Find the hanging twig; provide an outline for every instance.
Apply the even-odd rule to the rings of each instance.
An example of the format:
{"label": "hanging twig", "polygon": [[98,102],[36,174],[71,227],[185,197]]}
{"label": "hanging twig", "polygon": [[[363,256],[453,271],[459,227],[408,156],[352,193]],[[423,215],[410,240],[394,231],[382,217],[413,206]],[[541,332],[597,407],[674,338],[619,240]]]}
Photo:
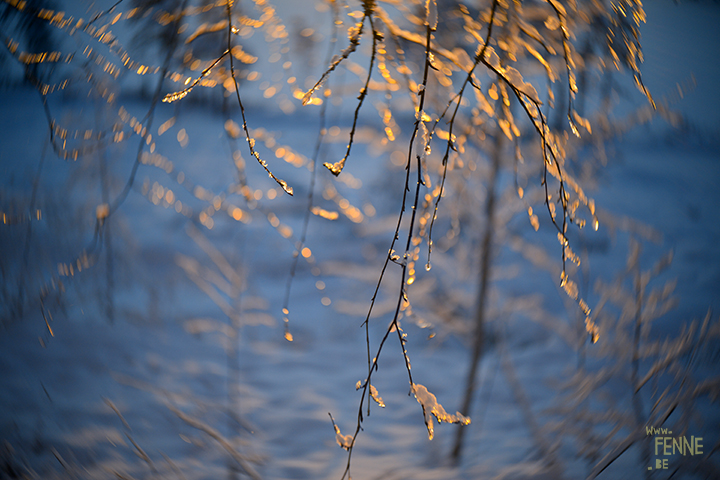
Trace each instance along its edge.
{"label": "hanging twig", "polygon": [[[234,66],[233,55],[229,54],[230,64],[230,68],[237,100],[239,105],[243,122],[242,125],[251,155],[255,158],[258,162],[273,180],[280,185],[284,192],[292,196],[294,191],[285,181],[275,176],[269,168],[266,162],[261,159],[254,147],[256,141],[250,135],[247,124],[244,107],[239,92],[239,86],[236,77]],[[227,0],[226,7],[228,22],[227,47],[225,54],[232,51],[232,36],[233,32],[232,23],[232,12],[233,0]]]}
{"label": "hanging twig", "polygon": [[[321,148],[323,146],[326,133],[326,114],[328,102],[323,102],[319,115],[320,121],[318,134],[312,156],[312,164],[307,203],[307,206],[304,214],[301,234],[296,244],[290,271],[286,285],[282,309],[285,330],[284,336],[287,340],[292,341],[292,336],[289,330],[289,303],[291,287],[295,276],[296,270],[305,242],[309,224],[310,216],[313,210],[315,184],[317,175],[317,164]],[[332,37],[328,45],[327,58],[330,58],[334,49],[337,38],[337,28],[332,28]],[[332,21],[333,25],[337,25],[338,9],[335,3],[332,3],[333,12]]]}

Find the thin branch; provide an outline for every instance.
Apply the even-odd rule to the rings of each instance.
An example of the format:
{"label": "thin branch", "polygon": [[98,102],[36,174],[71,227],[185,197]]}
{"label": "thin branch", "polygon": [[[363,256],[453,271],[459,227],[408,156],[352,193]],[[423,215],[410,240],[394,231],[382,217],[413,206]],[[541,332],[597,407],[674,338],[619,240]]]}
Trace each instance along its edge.
{"label": "thin branch", "polygon": [[[255,158],[273,180],[280,185],[283,190],[289,195],[293,196],[293,189],[283,180],[275,176],[269,168],[266,162],[261,159],[254,147],[255,141],[250,135],[247,124],[244,107],[240,96],[239,87],[234,68],[233,54],[229,54],[230,64],[230,68],[237,100],[240,108],[241,114],[243,120],[242,125],[251,155]],[[228,0],[226,4],[226,9],[228,21],[227,48],[226,54],[232,51],[232,37],[233,33],[232,22],[232,0]]]}
{"label": "thin branch", "polygon": [[[373,70],[376,53],[377,41],[380,34],[375,29],[373,22],[372,15],[366,12],[361,25],[364,25],[365,17],[369,21],[372,34],[372,48],[368,73],[364,85],[361,89],[358,98],[358,103],[355,110],[349,140],[345,154],[341,160],[333,164],[328,162],[323,164],[333,175],[338,176],[342,171],[352,148],[353,142],[360,110],[367,95],[369,85]],[[359,35],[362,33],[362,26],[361,26]]]}
{"label": "thin branch", "polygon": [[460,90],[448,106],[455,100],[456,105],[452,115],[448,123],[448,138],[444,155],[442,159],[443,171],[441,178],[440,190],[436,199],[428,233],[428,253],[427,266],[430,266],[432,248],[433,244],[432,239],[432,233],[439,206],[440,201],[443,195],[445,183],[447,175],[447,170],[450,148],[454,150],[453,133],[456,118],[467,84],[472,81],[473,73],[475,69],[485,55],[492,33],[495,15],[500,0],[493,0],[488,27],[488,31],[483,45],[475,58],[473,65],[467,74]]}
{"label": "thin branch", "polygon": [[[317,163],[326,133],[326,112],[328,102],[323,102],[319,115],[320,123],[317,138],[312,157],[312,166],[306,210],[304,214],[301,234],[299,240],[296,244],[290,271],[286,286],[282,309],[284,317],[285,338],[291,341],[292,337],[289,331],[289,301],[291,288],[302,249],[304,248],[311,213],[314,202],[314,194],[317,171]],[[337,38],[337,28],[332,28],[332,37],[328,45],[327,58],[331,57]],[[338,9],[334,2],[332,5],[333,13],[332,21],[333,25],[337,25]]]}
{"label": "thin branch", "polygon": [[[352,454],[358,434],[362,428],[364,402],[368,396],[373,372],[377,370],[377,364],[386,341],[393,331],[397,332],[403,355],[411,389],[414,385],[409,360],[405,346],[405,341],[398,320],[402,304],[407,298],[404,286],[406,281],[407,267],[407,253],[412,237],[413,225],[419,199],[419,191],[422,183],[420,155],[416,155],[418,173],[411,219],[406,242],[406,250],[400,263],[401,268],[400,285],[397,304],[393,318],[386,330],[376,351],[375,357],[369,363],[368,375],[362,386],[361,398],[359,404],[356,428],[349,447],[346,467],[342,479],[349,478]],[[363,324],[367,328],[377,295],[389,262],[396,262],[401,259],[394,254],[394,247],[399,238],[399,232],[406,207],[407,197],[410,190],[409,186],[413,148],[422,118],[422,113],[426,96],[426,88],[430,63],[430,43],[432,36],[432,28],[427,24],[426,29],[426,46],[424,71],[417,116],[409,143],[408,156],[401,208],[392,241],[377,283],[366,318]]]}

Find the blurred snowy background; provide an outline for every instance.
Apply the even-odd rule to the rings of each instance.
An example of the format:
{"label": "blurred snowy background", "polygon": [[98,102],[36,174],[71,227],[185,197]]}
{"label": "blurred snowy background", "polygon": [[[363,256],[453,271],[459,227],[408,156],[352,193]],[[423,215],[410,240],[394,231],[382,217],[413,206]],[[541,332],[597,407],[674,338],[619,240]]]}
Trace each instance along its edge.
{"label": "blurred snowy background", "polygon": [[[263,33],[241,37],[244,50],[259,61],[242,66],[241,89],[248,125],[272,171],[294,188],[294,197],[286,195],[248,154],[235,99],[200,87],[180,103],[158,104],[145,155],[126,198],[97,236],[97,224],[131,177],[140,137],[107,145],[93,137],[56,139],[82,151],[79,159],[59,159],[49,142],[48,113],[62,126],[84,131],[110,131],[119,117],[127,129],[145,120],[158,75],[126,75],[114,82],[101,75],[43,98],[22,80],[23,70],[6,50],[2,56],[4,81],[0,95],[0,276],[0,478],[186,478],[340,479],[348,457],[337,444],[329,412],[344,434],[354,430],[359,398],[354,386],[367,375],[364,320],[400,208],[405,150],[414,117],[406,111],[396,115],[398,143],[383,141],[378,92],[369,97],[346,170],[337,180],[319,168],[314,203],[335,220],[312,214],[288,299],[290,343],[285,339],[282,307],[307,204],[311,161],[321,123],[319,105],[302,106],[286,86],[287,60],[305,90],[321,75],[332,30],[331,10],[326,2],[272,1],[290,39],[287,53]],[[410,394],[403,358],[393,336],[373,380],[387,407],[373,406],[353,453],[351,473],[358,479],[585,478],[624,442],[639,437],[599,478],[668,478],[677,468],[679,478],[717,478],[720,417],[711,382],[720,364],[718,339],[699,346],[684,325],[707,318],[717,324],[720,284],[720,92],[719,88],[720,6],[717,2],[654,0],[646,3],[647,24],[641,26],[646,86],[671,114],[653,115],[629,75],[615,74],[610,122],[619,128],[601,142],[603,155],[577,148],[593,160],[588,192],[598,206],[599,230],[570,238],[581,246],[580,287],[591,308],[606,303],[598,344],[582,343],[582,318],[557,284],[561,253],[545,210],[537,207],[541,230],[534,232],[526,216],[508,214],[496,253],[487,337],[469,426],[438,425],[429,442],[420,406]],[[450,243],[456,225],[446,216],[439,224],[438,247],[430,271],[419,268],[413,301],[418,315],[403,322],[415,382],[426,385],[450,413],[460,408],[468,365],[481,221],[470,221]],[[648,271],[670,251],[673,262],[647,276],[646,316],[659,318],[641,333],[650,359],[678,352],[663,377],[644,386],[640,409],[651,419],[658,392],[669,386],[695,388],[663,425],[684,425],[671,436],[704,437],[703,455],[659,457],[646,442],[645,423],[636,424],[631,360],[620,332],[624,308],[637,298],[636,272]],[[359,84],[352,72],[339,69],[330,87],[346,96],[327,99],[325,142],[318,161],[336,161],[344,154]],[[163,51],[137,32],[143,25],[120,21],[111,30],[139,61],[161,57]],[[370,329],[374,349],[386,329],[397,294],[382,292]],[[114,2],[55,2],[54,8],[88,20]],[[448,459],[457,428],[466,428],[462,461],[456,466]],[[79,35],[59,40],[64,52],[81,52],[91,41]],[[74,81],[99,67],[87,59],[66,75]],[[668,458],[669,470],[649,470],[644,448],[651,448],[650,459]],[[0,9],[4,25],[19,28],[8,1]],[[254,19],[263,13],[250,2],[236,2]],[[667,337],[687,340],[652,352]],[[103,22],[136,6],[121,3]],[[499,182],[513,192],[511,175]],[[641,361],[641,377],[654,365]],[[204,45],[217,56],[224,46]],[[99,56],[118,54],[95,46]],[[63,36],[47,27],[41,35]]]}

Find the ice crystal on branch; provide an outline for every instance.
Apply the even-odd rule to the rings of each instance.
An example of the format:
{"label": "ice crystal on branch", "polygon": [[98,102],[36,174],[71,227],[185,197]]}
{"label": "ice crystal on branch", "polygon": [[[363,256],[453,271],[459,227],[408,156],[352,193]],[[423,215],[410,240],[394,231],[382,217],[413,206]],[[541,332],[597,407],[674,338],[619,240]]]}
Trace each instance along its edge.
{"label": "ice crystal on branch", "polygon": [[415,383],[412,388],[413,393],[422,407],[428,432],[429,439],[432,440],[434,436],[434,421],[433,417],[435,417],[439,423],[454,423],[462,425],[469,425],[471,421],[470,417],[467,417],[458,412],[454,414],[448,414],[444,408],[437,400],[436,396],[427,390],[425,386]]}
{"label": "ice crystal on branch", "polygon": [[354,443],[354,439],[353,435],[343,435],[334,420],[331,414],[329,414],[334,429],[336,434],[336,441],[343,449],[347,450],[351,450]]}

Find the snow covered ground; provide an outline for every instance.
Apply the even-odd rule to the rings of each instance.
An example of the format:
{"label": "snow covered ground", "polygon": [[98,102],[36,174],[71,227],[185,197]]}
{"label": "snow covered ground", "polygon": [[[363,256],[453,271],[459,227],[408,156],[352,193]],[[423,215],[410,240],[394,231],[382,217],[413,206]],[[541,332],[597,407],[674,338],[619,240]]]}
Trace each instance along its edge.
{"label": "snow covered ground", "polygon": [[[22,311],[10,316],[11,305],[3,306],[0,340],[0,477],[19,478],[242,478],[244,465],[266,479],[341,479],[348,455],[337,444],[328,412],[345,435],[354,431],[359,398],[354,385],[366,376],[365,332],[360,326],[392,232],[387,226],[399,209],[397,190],[403,176],[374,145],[356,144],[348,164],[349,181],[337,184],[338,191],[367,216],[365,227],[342,216],[335,222],[312,216],[306,244],[313,254],[299,262],[289,302],[291,343],[284,339],[281,306],[292,262],[293,242],[282,234],[288,226],[296,240],[301,230],[310,173],[277,158],[268,158],[275,174],[293,184],[295,198],[286,197],[246,153],[242,137],[234,147],[226,135],[226,117],[195,105],[184,106],[175,124],[156,138],[157,151],[172,163],[172,171],[141,165],[133,190],[111,222],[112,263],[107,262],[107,243],[94,267],[64,278],[65,291],[44,309],[53,316],[46,325],[36,292],[91,242],[97,206],[102,203],[102,178],[118,193],[129,176],[137,139],[71,164],[56,158],[47,146],[47,124],[38,94],[26,88],[3,92],[0,104],[0,209],[21,212],[32,204],[33,179],[40,178],[36,204],[43,217],[31,223],[30,259],[23,263],[28,222],[1,226],[4,298],[16,298],[18,285],[28,285]],[[659,320],[655,336],[678,335],[682,322],[702,318],[709,308],[720,309],[720,252],[716,244],[720,234],[720,121],[716,62],[710,61],[720,46],[716,31],[720,8],[713,2],[675,4],[669,1],[647,4],[648,24],[643,31],[648,87],[668,93],[693,72],[698,86],[676,105],[688,123],[675,130],[659,119],[610,141],[608,166],[599,173],[593,197],[608,218],[634,218],[659,234],[643,244],[642,266],[645,270],[672,248],[673,263],[655,285],[676,277],[678,306]],[[429,442],[420,406],[409,392],[404,362],[396,339],[391,337],[373,380],[387,407],[373,406],[352,456],[353,479],[553,478],[541,447],[561,438],[553,453],[566,479],[584,478],[594,463],[574,456],[573,437],[553,437],[551,409],[562,403],[557,384],[571,378],[578,357],[554,330],[545,330],[515,316],[502,326],[491,326],[497,336],[482,363],[479,389],[470,426],[436,425],[434,439]],[[469,342],[438,327],[431,330],[405,325],[415,381],[428,387],[450,413],[460,407],[469,354]],[[246,112],[252,129],[263,129],[288,151],[310,157],[317,133],[317,108],[285,114],[264,108],[262,99],[249,98]],[[513,279],[500,281],[501,297],[539,294],[558,325],[571,322],[553,276],[530,266]],[[597,248],[589,253],[591,277],[611,281],[626,265],[628,233],[608,231],[602,223]],[[706,453],[719,441],[720,421],[717,405],[702,400],[692,409],[693,427],[685,434],[705,437]],[[104,114],[93,102],[70,98],[53,105],[69,123],[94,122]],[[249,183],[259,198],[254,208],[228,189],[237,182],[231,152],[242,148]],[[632,448],[600,478],[638,478],[647,469]],[[196,214],[221,198],[224,211],[212,216],[212,228],[175,210],[167,199],[180,200]],[[456,428],[467,428],[463,464],[453,468],[447,460]],[[718,372],[717,344],[698,366],[703,376]],[[287,2],[278,2],[279,12],[303,24],[309,14]],[[127,97],[121,103],[140,120],[146,112],[147,102]],[[330,137],[330,158],[343,150],[348,126]],[[612,402],[629,409],[630,393],[611,383]],[[374,347],[386,328],[387,315],[370,323]],[[154,129],[175,115],[174,106],[160,105]],[[688,462],[710,462],[718,469],[717,456]],[[230,203],[244,210],[236,221]]]}

